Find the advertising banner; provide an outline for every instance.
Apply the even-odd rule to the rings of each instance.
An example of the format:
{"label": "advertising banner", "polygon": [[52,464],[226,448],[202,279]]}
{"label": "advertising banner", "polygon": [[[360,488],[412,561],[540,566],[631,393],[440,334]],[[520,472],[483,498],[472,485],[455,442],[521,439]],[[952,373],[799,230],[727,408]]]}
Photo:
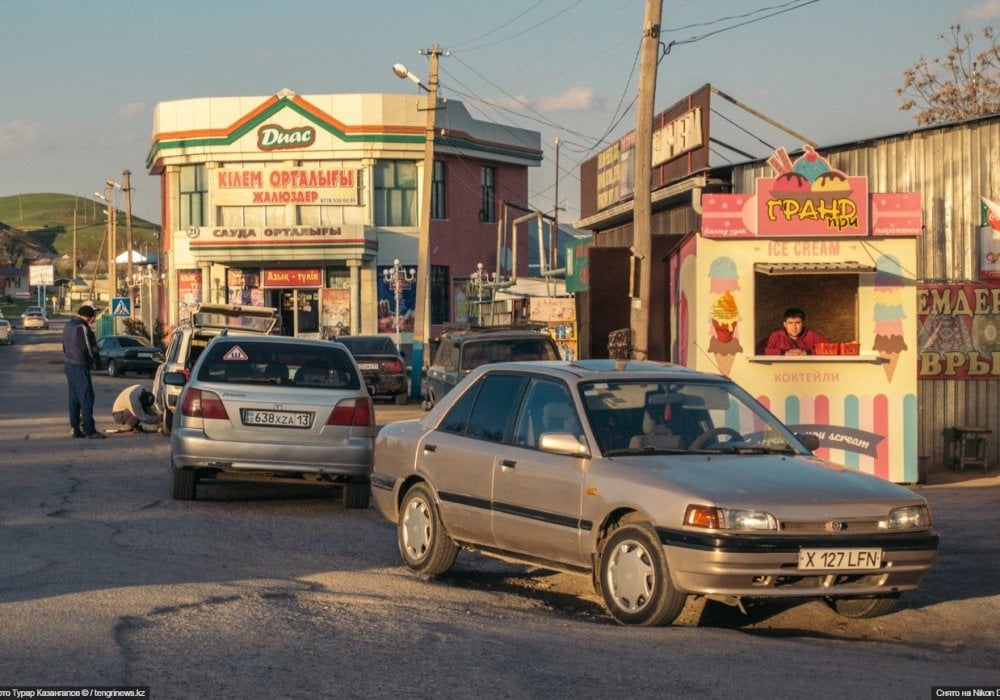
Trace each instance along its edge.
{"label": "advertising banner", "polygon": [[918,286],[918,339],[919,353],[918,378],[922,380],[956,379],[967,380],[1000,378],[1000,285],[969,283],[952,284],[926,284]]}

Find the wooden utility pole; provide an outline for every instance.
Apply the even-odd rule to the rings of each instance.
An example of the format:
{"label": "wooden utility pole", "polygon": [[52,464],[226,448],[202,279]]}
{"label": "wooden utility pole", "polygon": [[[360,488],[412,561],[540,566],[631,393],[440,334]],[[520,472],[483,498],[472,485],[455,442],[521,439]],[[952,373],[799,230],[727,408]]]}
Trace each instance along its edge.
{"label": "wooden utility pole", "polygon": [[630,319],[632,354],[633,359],[648,359],[649,312],[651,292],[651,249],[652,128],[662,7],[662,0],[646,0],[641,51],[640,76],[637,96],[634,201],[632,265],[636,289],[631,290],[631,314]]}
{"label": "wooden utility pole", "polygon": [[133,232],[132,223],[131,200],[130,170],[123,170],[123,180],[122,187],[125,197],[125,203],[127,255],[126,268],[126,284],[129,290],[130,305],[133,315],[135,308],[133,286]]}

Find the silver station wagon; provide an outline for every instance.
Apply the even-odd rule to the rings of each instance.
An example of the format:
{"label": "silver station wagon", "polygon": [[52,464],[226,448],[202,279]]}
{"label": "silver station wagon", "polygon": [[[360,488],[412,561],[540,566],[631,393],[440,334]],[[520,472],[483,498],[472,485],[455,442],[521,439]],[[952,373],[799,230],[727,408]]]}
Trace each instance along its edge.
{"label": "silver station wagon", "polygon": [[377,510],[397,524],[398,548],[406,566],[429,577],[449,570],[460,547],[541,567],[590,575],[612,618],[623,624],[668,625],[681,613],[688,596],[702,596],[738,605],[743,598],[821,598],[846,617],[872,617],[890,612],[902,592],[915,589],[936,558],[938,543],[926,501],[904,487],[813,457],[814,436],[796,436],[741,388],[726,378],[652,362],[591,361],[488,364],[474,371],[422,419],[388,424],[376,438],[372,493]]}
{"label": "silver station wagon", "polygon": [[164,381],[171,386],[183,386],[171,435],[171,454],[174,500],[193,500],[200,481],[207,478],[282,482],[342,487],[347,508],[367,508],[370,499],[369,476],[371,471],[375,430],[373,405],[354,359],[343,345],[334,342],[283,337],[223,334],[212,339],[201,353],[188,381],[184,372],[165,372]]}

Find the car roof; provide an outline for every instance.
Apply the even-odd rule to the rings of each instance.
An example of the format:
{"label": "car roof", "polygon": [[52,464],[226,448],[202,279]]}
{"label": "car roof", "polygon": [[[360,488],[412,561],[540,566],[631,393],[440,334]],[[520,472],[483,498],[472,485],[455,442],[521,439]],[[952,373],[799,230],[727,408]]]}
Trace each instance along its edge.
{"label": "car roof", "polygon": [[303,345],[327,347],[339,344],[328,340],[277,335],[266,335],[235,333],[229,334],[221,334],[213,337],[210,343],[223,342],[230,340],[237,342],[295,345]]}
{"label": "car roof", "polygon": [[656,380],[680,379],[689,380],[693,379],[729,382],[727,378],[718,375],[695,370],[675,364],[634,360],[589,359],[570,361],[540,361],[520,362],[516,361],[484,365],[481,368],[505,371],[541,371],[556,374],[562,374],[569,378],[586,381],[619,381],[625,379],[634,379],[649,378]]}

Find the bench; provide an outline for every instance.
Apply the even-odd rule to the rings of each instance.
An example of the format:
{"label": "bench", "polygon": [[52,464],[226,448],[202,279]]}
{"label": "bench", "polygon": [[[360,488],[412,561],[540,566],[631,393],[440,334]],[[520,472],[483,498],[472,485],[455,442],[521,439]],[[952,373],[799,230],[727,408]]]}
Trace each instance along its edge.
{"label": "bench", "polygon": [[961,473],[966,466],[979,466],[985,473],[988,467],[986,456],[989,436],[993,435],[992,430],[983,427],[973,426],[956,426],[952,428],[953,433],[952,454],[952,468]]}

